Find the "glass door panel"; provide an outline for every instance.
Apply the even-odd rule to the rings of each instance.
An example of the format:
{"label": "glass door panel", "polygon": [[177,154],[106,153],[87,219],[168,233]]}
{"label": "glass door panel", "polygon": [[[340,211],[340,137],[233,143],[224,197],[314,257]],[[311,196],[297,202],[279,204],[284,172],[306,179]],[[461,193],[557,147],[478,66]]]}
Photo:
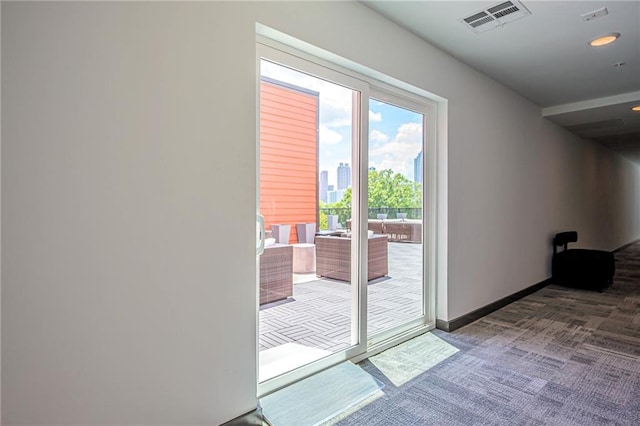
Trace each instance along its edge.
{"label": "glass door panel", "polygon": [[262,59],[260,63],[259,176],[259,209],[265,220],[266,240],[264,252],[259,257],[259,285],[260,297],[259,320],[259,381],[263,382],[334,354],[341,353],[359,343],[357,332],[357,283],[352,283],[352,259],[356,259],[350,234],[352,203],[351,197],[354,136],[358,134],[356,121],[359,113],[360,92],[320,77]]}
{"label": "glass door panel", "polygon": [[[409,326],[425,316],[424,289],[423,209],[423,185],[424,173],[423,166],[424,128],[425,116],[413,110],[371,98],[369,106],[368,211],[369,247],[368,260],[369,276],[367,310],[367,333],[369,337],[391,331],[396,334],[403,326]],[[396,103],[403,105],[402,98]]]}

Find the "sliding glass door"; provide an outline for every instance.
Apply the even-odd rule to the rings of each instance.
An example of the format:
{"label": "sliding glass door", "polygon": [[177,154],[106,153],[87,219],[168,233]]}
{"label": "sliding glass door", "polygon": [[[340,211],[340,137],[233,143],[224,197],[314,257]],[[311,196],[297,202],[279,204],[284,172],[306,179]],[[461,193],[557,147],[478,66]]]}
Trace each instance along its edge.
{"label": "sliding glass door", "polygon": [[259,93],[257,203],[264,222],[260,234],[264,248],[258,256],[259,362],[259,391],[263,394],[341,361],[364,355],[382,342],[392,341],[395,336],[427,325],[427,312],[424,238],[429,238],[424,215],[426,147],[425,128],[429,109],[411,97],[404,97],[396,91],[382,90],[383,85],[287,47],[258,45]]}

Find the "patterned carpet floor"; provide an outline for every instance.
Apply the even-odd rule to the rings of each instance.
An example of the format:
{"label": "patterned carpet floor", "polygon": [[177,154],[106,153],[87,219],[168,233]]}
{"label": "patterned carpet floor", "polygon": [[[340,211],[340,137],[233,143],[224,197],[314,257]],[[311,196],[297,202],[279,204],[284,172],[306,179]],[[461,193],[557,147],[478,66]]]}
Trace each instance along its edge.
{"label": "patterned carpet floor", "polygon": [[342,425],[518,425],[640,425],[640,243],[616,253],[616,273],[613,286],[601,293],[567,288],[551,285],[451,333],[436,330],[432,334],[458,350],[441,362],[407,382],[397,386],[370,359],[360,363],[363,368],[386,385],[382,394],[330,423]]}

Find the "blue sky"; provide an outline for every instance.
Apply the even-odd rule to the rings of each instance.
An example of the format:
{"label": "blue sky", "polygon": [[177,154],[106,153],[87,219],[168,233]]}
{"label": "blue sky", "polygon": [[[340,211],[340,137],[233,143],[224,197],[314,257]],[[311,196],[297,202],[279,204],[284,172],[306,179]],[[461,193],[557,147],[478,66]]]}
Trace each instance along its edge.
{"label": "blue sky", "polygon": [[[320,105],[319,120],[319,171],[327,170],[329,175],[329,185],[336,184],[336,170],[339,163],[349,163],[353,168],[352,153],[352,90],[327,81],[262,60],[261,69],[262,75],[291,84],[318,92]],[[414,112],[372,99],[369,106],[369,166],[380,170],[389,168],[413,180],[413,160],[421,149],[422,139],[422,115]]]}

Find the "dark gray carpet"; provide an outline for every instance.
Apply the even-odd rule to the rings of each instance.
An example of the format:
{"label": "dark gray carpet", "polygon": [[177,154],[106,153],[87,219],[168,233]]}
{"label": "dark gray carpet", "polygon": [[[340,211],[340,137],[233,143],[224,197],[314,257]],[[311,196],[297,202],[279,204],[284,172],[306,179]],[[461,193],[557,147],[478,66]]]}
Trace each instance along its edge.
{"label": "dark gray carpet", "polygon": [[549,286],[452,333],[434,331],[434,335],[460,350],[403,385],[396,386],[370,361],[364,361],[361,366],[385,384],[384,395],[336,421],[340,425],[602,425],[640,425],[640,243],[616,253],[616,273],[613,286],[602,293]]}

